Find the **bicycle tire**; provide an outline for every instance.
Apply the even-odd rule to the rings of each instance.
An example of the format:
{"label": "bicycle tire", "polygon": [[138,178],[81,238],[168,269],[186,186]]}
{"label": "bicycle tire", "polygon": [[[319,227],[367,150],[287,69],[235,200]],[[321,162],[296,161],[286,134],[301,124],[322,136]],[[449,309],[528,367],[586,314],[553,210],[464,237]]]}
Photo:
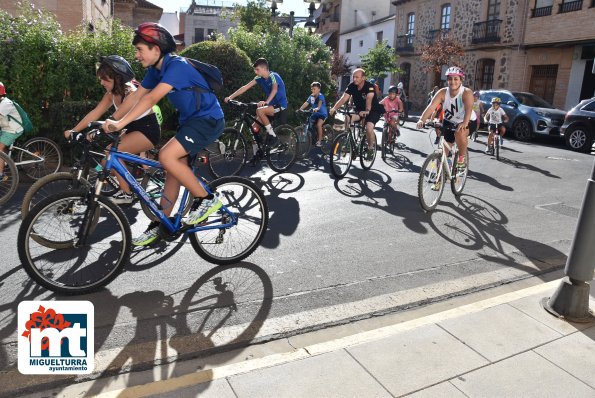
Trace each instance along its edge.
{"label": "bicycle tire", "polygon": [[298,154],[298,159],[303,159],[307,157],[311,149],[312,145],[312,138],[309,129],[306,131],[303,126],[298,126],[294,128],[294,129],[298,138],[299,149]]}
{"label": "bicycle tire", "polygon": [[[58,145],[53,141],[44,137],[37,137],[26,141],[22,148],[32,153],[36,154],[43,155],[44,160],[33,164],[20,166],[28,177],[34,180],[37,180],[47,175],[58,172],[62,165],[62,153]],[[19,151],[18,162],[26,161],[30,155],[22,151]]]}
{"label": "bicycle tire", "polygon": [[[89,211],[87,197],[88,193],[81,191],[79,192],[65,192],[51,196],[45,199],[32,209],[22,223],[18,233],[18,251],[20,260],[27,274],[40,285],[54,292],[62,294],[83,294],[97,290],[111,282],[123,269],[129,259],[131,250],[131,235],[129,223],[125,215],[121,209],[107,198],[101,196],[95,197],[99,212],[95,211],[93,217],[104,209],[107,215],[113,216],[115,222],[106,222],[106,228],[102,228],[102,234],[109,233],[109,228],[117,228],[121,236],[109,241],[109,247],[104,250],[88,250],[83,253],[82,261],[88,261],[91,254],[98,254],[97,264],[102,266],[85,266],[78,260],[66,271],[65,278],[51,271],[46,275],[36,265],[31,253],[34,247],[29,239],[35,223],[47,212],[52,213],[52,208],[62,202],[74,201],[80,203],[83,213]],[[48,255],[55,255],[50,264],[54,264],[58,260],[72,259],[77,250],[85,251],[85,246],[76,247],[72,245],[66,249],[53,250],[34,259],[39,260]],[[114,246],[119,243],[122,247],[121,252],[117,256],[117,261],[111,269],[107,270],[106,263],[107,256]],[[108,272],[96,280],[83,280],[82,273],[85,269],[92,269],[92,277],[99,275],[99,270]],[[73,283],[63,282],[69,275],[77,281]],[[69,225],[75,223],[56,223],[56,225]],[[73,225],[73,230],[78,227]],[[70,249],[73,253],[67,253]]]}
{"label": "bicycle tire", "polygon": [[[32,208],[43,199],[51,195],[56,193],[75,190],[79,190],[82,184],[87,182],[78,181],[75,175],[69,172],[59,172],[45,176],[36,181],[25,193],[21,207],[21,218],[24,219]],[[50,186],[57,191],[54,192],[47,192]]]}
{"label": "bicycle tire", "polygon": [[[230,176],[212,181],[209,185],[210,189],[218,194],[221,201],[230,211],[237,210],[236,216],[240,218],[235,226],[221,230],[217,229],[196,232],[190,234],[190,240],[194,249],[200,257],[209,262],[219,265],[227,265],[239,262],[253,253],[259,245],[263,238],[268,226],[268,207],[265,196],[257,185],[248,179],[236,176]],[[224,244],[234,250],[239,246],[235,243],[230,244],[230,235],[241,235],[237,227],[246,226],[251,221],[258,226],[257,232],[246,248],[230,257],[216,255],[210,251],[210,248],[220,247]],[[254,213],[244,217],[240,214],[244,207],[248,210],[254,209],[253,203],[261,208]],[[233,184],[244,189],[238,196],[230,191]],[[255,194],[255,198],[248,198],[246,205],[240,202],[246,199],[248,192],[245,191],[250,191]],[[254,222],[259,211],[261,215],[261,222]],[[221,210],[211,216],[216,217],[223,214]],[[222,240],[224,236],[228,236],[227,241]],[[222,238],[221,242],[217,242],[217,238]],[[218,235],[213,242],[214,234]],[[229,191],[225,190],[226,184]],[[219,231],[224,231],[222,235]],[[253,227],[248,229],[252,231]]]}
{"label": "bicycle tire", "polygon": [[339,133],[333,129],[331,125],[325,124],[327,125],[323,125],[323,139],[321,143],[321,151],[322,151],[324,155],[329,155],[331,151],[332,145],[334,140]]}
{"label": "bicycle tire", "polygon": [[[441,162],[442,154],[438,152],[434,152],[428,156],[424,162],[418,178],[418,199],[423,210],[430,212],[434,210],[439,203],[444,190],[445,174]],[[436,197],[430,200],[425,193],[429,188],[430,191],[437,192]],[[436,184],[439,184],[438,190],[434,189]]]}
{"label": "bicycle tire", "polygon": [[239,174],[246,163],[247,153],[247,146],[246,141],[241,132],[234,128],[225,128],[219,138],[213,143],[208,146],[208,166],[209,174],[214,178],[220,178],[226,176]]}
{"label": "bicycle tire", "polygon": [[[146,172],[140,184],[143,189],[152,199],[157,199],[161,197],[161,193],[165,182],[164,170],[160,169],[152,169]],[[145,202],[141,200],[140,202],[143,213],[152,221],[159,221]],[[193,198],[189,191],[183,214],[184,216],[189,212],[193,202]],[[154,185],[153,187],[149,186],[150,183]]]}
{"label": "bicycle tire", "polygon": [[344,177],[348,172],[352,164],[354,151],[353,147],[353,143],[348,133],[344,133],[337,135],[332,146],[332,150],[330,154],[330,159],[331,171],[335,178],[340,179]]}
{"label": "bicycle tire", "polygon": [[368,140],[366,135],[361,140],[359,149],[360,159],[360,164],[363,169],[367,170],[371,169],[375,161],[377,153],[376,144],[372,144],[373,148],[372,149],[372,159],[369,159],[367,151],[369,150]]}
{"label": "bicycle tire", "polygon": [[267,146],[266,153],[266,159],[268,164],[271,169],[279,173],[288,171],[295,162],[297,158],[299,150],[299,141],[295,131],[290,125],[280,125],[274,129],[277,139],[277,143],[272,147]]}
{"label": "bicycle tire", "polygon": [[16,191],[18,186],[19,180],[19,176],[17,168],[14,162],[8,155],[1,151],[0,152],[0,158],[5,164],[4,170],[1,170],[4,174],[3,180],[0,183],[0,205],[7,203],[12,197]]}
{"label": "bicycle tire", "polygon": [[388,130],[386,126],[383,129],[382,133],[381,146],[381,158],[386,161],[386,157],[388,150]]}
{"label": "bicycle tire", "polygon": [[[466,168],[465,166],[464,172],[459,172],[458,168],[454,167],[454,175],[451,181],[451,189],[453,193],[458,198],[462,193],[466,183],[469,170],[469,155],[468,150],[465,157]],[[455,154],[455,159],[458,159],[458,150]]]}
{"label": "bicycle tire", "polygon": [[500,135],[498,134],[497,133],[494,137],[494,142],[495,154],[496,160],[500,161]]}
{"label": "bicycle tire", "polygon": [[404,116],[403,118],[399,118],[398,124],[400,125],[398,126],[404,126],[405,122]]}

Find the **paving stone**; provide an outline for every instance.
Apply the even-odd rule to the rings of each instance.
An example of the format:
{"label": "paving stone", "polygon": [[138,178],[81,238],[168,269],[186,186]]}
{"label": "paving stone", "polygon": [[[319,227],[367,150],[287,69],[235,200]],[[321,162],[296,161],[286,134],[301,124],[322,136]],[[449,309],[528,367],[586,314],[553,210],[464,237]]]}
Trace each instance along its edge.
{"label": "paving stone", "polygon": [[205,383],[185,388],[167,393],[161,393],[157,395],[152,395],[148,398],[194,398],[198,397],[203,398],[236,398],[235,394],[225,379],[218,379],[209,383]]}
{"label": "paving stone", "polygon": [[466,398],[466,396],[449,382],[444,382],[439,384],[406,396],[409,398]]}

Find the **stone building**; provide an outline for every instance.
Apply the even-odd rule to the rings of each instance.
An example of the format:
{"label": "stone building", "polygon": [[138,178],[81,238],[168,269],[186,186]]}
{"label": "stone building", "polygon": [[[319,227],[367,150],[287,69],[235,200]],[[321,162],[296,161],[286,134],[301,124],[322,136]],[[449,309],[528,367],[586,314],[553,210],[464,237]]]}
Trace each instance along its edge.
{"label": "stone building", "polygon": [[515,78],[510,86],[535,93],[563,109],[569,109],[583,99],[595,96],[595,79],[593,63],[595,56],[595,0],[587,0],[555,2],[551,0],[531,1],[532,8],[526,13],[526,24],[524,36],[524,52],[523,64],[514,73]]}
{"label": "stone building", "polygon": [[[30,0],[35,7],[42,8],[54,13],[63,30],[67,31],[72,30],[82,24],[86,25],[89,30],[102,29],[107,29],[109,26],[109,21],[113,13],[113,5],[112,0]],[[18,5],[16,0],[0,0],[0,9],[7,11],[10,14],[15,16],[18,12]]]}
{"label": "stone building", "polygon": [[341,0],[330,0],[323,3],[321,7],[317,11],[317,18],[318,26],[315,33],[321,34],[323,42],[324,42],[334,50],[338,50],[341,10]]}
{"label": "stone building", "polygon": [[396,29],[395,46],[403,73],[397,77],[403,83],[411,101],[413,109],[421,110],[426,105],[427,94],[436,83],[443,84],[445,65],[440,75],[425,71],[420,58],[423,45],[431,45],[439,36],[447,36],[455,39],[465,48],[465,54],[457,63],[466,70],[465,86],[475,89],[504,88],[515,88],[518,71],[523,68],[522,41],[525,17],[528,11],[529,0],[398,0],[392,2],[396,7]]}
{"label": "stone building", "polygon": [[230,28],[237,25],[235,22],[230,20],[229,16],[232,11],[234,2],[219,1],[216,5],[212,5],[213,1],[206,2],[193,0],[190,6],[186,12],[182,22],[183,26],[184,40],[186,46],[199,42],[207,40],[211,34],[220,33],[227,37],[227,33]]}
{"label": "stone building", "polygon": [[144,22],[159,22],[163,12],[162,8],[146,0],[114,0],[114,17],[120,19],[122,23],[133,28]]}

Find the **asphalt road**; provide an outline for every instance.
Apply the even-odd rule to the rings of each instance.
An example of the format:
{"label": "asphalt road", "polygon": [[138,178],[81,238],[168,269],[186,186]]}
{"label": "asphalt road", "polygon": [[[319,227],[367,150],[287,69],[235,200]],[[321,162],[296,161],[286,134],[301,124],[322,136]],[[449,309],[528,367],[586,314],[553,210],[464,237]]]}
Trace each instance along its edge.
{"label": "asphalt road", "polygon": [[[0,272],[0,371],[8,371],[0,378],[16,377],[12,370],[16,362],[16,311],[19,301],[50,299],[86,299],[95,303],[96,351],[100,353],[97,368],[105,373],[146,367],[156,359],[166,361],[194,355],[199,351],[226,348],[231,344],[271,339],[444,299],[558,269],[563,263],[572,239],[585,186],[593,164],[593,155],[574,153],[541,138],[537,143],[505,142],[501,162],[483,153],[486,137],[470,145],[470,176],[463,195],[458,201],[447,188],[435,213],[423,213],[417,198],[417,177],[426,155],[433,151],[433,136],[413,130],[413,123],[407,123],[401,136],[402,148],[385,162],[378,157],[372,171],[361,171],[358,161],[345,178],[337,182],[330,176],[328,162],[314,153],[310,159],[296,164],[290,173],[275,175],[267,167],[246,169],[243,173],[258,182],[266,193],[270,211],[270,224],[262,246],[241,265],[216,269],[199,258],[186,239],[148,249],[135,250],[127,270],[101,292],[77,297],[59,297],[32,283],[21,268],[17,252],[18,211],[26,186],[21,187],[11,202],[0,209],[0,241],[2,245]],[[145,228],[147,222],[139,207],[126,209],[135,235]]]}

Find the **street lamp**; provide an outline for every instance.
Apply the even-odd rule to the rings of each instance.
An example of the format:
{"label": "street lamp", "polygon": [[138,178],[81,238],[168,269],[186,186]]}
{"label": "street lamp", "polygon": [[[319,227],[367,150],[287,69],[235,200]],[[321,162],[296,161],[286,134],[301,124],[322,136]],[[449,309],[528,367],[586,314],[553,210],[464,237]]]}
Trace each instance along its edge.
{"label": "street lamp", "polygon": [[283,0],[275,0],[271,1],[267,1],[267,3],[272,3],[271,6],[271,14],[273,18],[277,15],[278,6],[276,5],[283,3]]}
{"label": "street lamp", "polygon": [[315,1],[308,0],[304,0],[305,3],[309,3],[309,8],[308,6],[309,14],[309,15],[305,24],[304,27],[308,29],[309,33],[312,33],[314,29],[315,29],[319,26],[318,25],[315,21],[314,17],[314,13],[318,6],[320,6],[321,2],[320,0],[313,0]]}

